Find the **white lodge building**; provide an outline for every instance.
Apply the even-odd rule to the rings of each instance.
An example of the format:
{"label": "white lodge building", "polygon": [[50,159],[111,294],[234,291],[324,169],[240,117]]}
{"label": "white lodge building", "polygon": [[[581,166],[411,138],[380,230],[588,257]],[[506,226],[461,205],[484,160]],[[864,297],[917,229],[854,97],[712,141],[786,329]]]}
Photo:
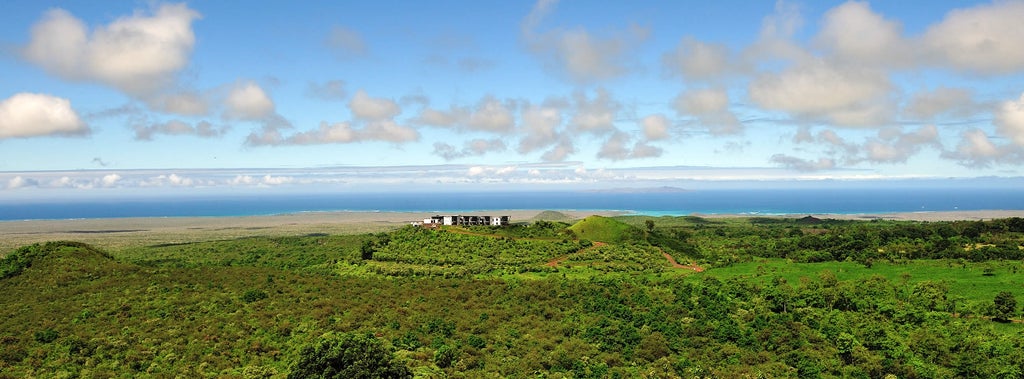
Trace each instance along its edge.
{"label": "white lodge building", "polygon": [[425,219],[421,222],[412,222],[413,225],[421,226],[422,225],[432,225],[475,226],[481,225],[502,226],[507,226],[510,222],[510,216],[469,215],[436,215]]}

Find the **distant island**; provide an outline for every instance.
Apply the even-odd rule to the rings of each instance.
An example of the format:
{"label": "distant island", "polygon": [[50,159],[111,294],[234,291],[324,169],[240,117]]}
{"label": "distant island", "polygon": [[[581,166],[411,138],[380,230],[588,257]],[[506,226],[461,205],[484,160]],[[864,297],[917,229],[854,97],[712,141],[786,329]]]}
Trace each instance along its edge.
{"label": "distant island", "polygon": [[678,193],[693,192],[693,190],[668,186],[663,186],[659,187],[630,187],[620,188],[596,189],[584,191],[590,193]]}

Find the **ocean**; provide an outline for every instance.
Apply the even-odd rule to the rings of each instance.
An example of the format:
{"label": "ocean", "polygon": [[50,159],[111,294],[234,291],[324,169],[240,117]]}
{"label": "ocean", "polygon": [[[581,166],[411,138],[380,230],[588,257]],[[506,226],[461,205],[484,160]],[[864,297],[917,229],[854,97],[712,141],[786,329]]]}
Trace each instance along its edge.
{"label": "ocean", "polygon": [[1020,190],[1004,188],[990,189],[961,188],[925,189],[860,189],[810,189],[706,190],[671,192],[591,192],[569,191],[513,192],[436,192],[311,194],[305,195],[282,194],[194,197],[180,197],[166,196],[158,198],[61,200],[57,201],[0,201],[0,220],[79,219],[132,217],[205,217],[286,214],[306,212],[352,211],[447,213],[468,213],[485,210],[518,209],[559,210],[615,210],[650,215],[729,214],[767,215],[840,214],[953,211],[958,210],[1024,210],[1024,196]]}

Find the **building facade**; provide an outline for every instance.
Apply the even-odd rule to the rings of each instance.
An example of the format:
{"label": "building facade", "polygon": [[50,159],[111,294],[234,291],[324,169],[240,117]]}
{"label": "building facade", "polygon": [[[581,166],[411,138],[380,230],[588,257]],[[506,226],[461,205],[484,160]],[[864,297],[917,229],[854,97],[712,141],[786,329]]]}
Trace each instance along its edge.
{"label": "building facade", "polygon": [[425,219],[421,222],[413,222],[412,225],[429,225],[436,226],[440,225],[453,226],[478,226],[482,225],[499,226],[506,226],[510,224],[510,216],[471,215],[436,215]]}

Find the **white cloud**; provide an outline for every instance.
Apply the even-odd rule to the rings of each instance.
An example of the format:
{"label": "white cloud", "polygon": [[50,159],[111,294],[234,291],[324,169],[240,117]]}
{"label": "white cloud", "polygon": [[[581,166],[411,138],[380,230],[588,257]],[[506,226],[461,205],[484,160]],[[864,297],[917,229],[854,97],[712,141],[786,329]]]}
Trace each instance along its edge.
{"label": "white cloud", "polygon": [[607,159],[615,161],[629,159],[637,159],[661,156],[662,152],[660,148],[649,145],[641,141],[631,146],[632,139],[628,134],[621,132],[616,132],[607,139],[596,156],[600,158]]}
{"label": "white cloud", "polygon": [[548,162],[562,162],[570,155],[576,152],[575,147],[571,140],[562,137],[555,145],[541,156],[541,160]]}
{"label": "white cloud", "polygon": [[274,114],[275,108],[275,104],[261,87],[252,81],[236,83],[231,89],[226,100],[226,116],[232,118],[244,120],[262,120]]}
{"label": "white cloud", "polygon": [[89,128],[72,108],[69,100],[45,94],[25,93],[18,93],[0,102],[0,139],[32,137],[51,135],[81,135],[90,133]]}
{"label": "white cloud", "polygon": [[381,141],[397,143],[411,142],[419,140],[420,135],[415,129],[406,126],[400,125],[393,121],[389,120],[373,121],[359,131],[358,135],[362,141]]}
{"label": "white cloud", "polygon": [[481,100],[472,114],[470,114],[467,124],[471,129],[476,130],[504,133],[511,131],[515,124],[514,116],[512,112],[514,105],[508,102],[504,103],[490,96],[488,96]]}
{"label": "white cloud", "polygon": [[122,176],[118,174],[108,174],[103,176],[100,182],[103,187],[112,187],[116,185],[122,178]]}
{"label": "white cloud", "polygon": [[342,122],[331,124],[322,121],[318,129],[301,132],[285,137],[275,130],[261,134],[250,135],[248,143],[252,145],[306,145],[365,142],[378,141],[397,143],[413,142],[419,139],[419,133],[414,129],[400,125],[390,120],[372,121],[361,128],[356,128],[347,122]]}
{"label": "white cloud", "polygon": [[884,123],[890,118],[891,106],[888,98],[893,86],[882,72],[847,66],[839,67],[819,59],[795,66],[778,73],[762,73],[749,84],[748,90],[750,98],[760,106],[767,109],[788,112],[798,118],[827,121],[842,126],[872,126]]}
{"label": "white cloud", "polygon": [[971,129],[961,134],[961,140],[954,151],[946,151],[941,155],[945,158],[956,160],[960,164],[967,167],[981,168],[988,167],[995,163],[1020,164],[1024,159],[1024,150],[1019,146],[1008,144],[998,144],[992,141],[986,133],[979,129]]}
{"label": "white cloud", "polygon": [[828,11],[822,20],[823,25],[816,38],[816,45],[829,52],[839,61],[861,65],[891,65],[904,66],[910,64],[914,58],[913,45],[903,38],[901,25],[895,21],[887,20],[882,16],[872,11],[868,3],[849,1]]}
{"label": "white cloud", "polygon": [[163,93],[151,96],[147,96],[144,100],[151,109],[162,112],[177,114],[185,116],[199,116],[208,114],[210,107],[207,100],[201,95],[197,93],[189,91],[169,93]]}
{"label": "white cloud", "polygon": [[576,82],[589,82],[617,77],[629,71],[628,64],[631,52],[648,37],[649,33],[647,29],[636,26],[632,26],[628,29],[611,33],[606,37],[596,37],[586,30],[579,28],[568,30],[559,29],[543,32],[537,32],[539,24],[558,1],[539,0],[522,24],[523,37],[530,50],[541,59],[547,67]]}
{"label": "white cloud", "polygon": [[930,91],[924,91],[916,93],[911,97],[903,111],[908,116],[920,120],[932,120],[938,116],[946,114],[959,117],[965,117],[977,113],[981,107],[974,101],[972,91],[967,89],[940,87]]}
{"label": "white cloud", "polygon": [[735,59],[725,45],[702,42],[691,37],[683,37],[674,50],[666,53],[662,56],[662,63],[671,75],[678,75],[687,80],[709,80],[723,77],[739,69],[734,66]]}
{"label": "white cloud", "polygon": [[195,42],[191,22],[201,16],[185,4],[162,4],[155,8],[150,15],[139,12],[127,17],[120,18],[107,25],[96,27],[90,35],[86,25],[65,10],[55,9],[48,11],[41,20],[33,26],[29,44],[22,50],[25,58],[53,73],[68,79],[97,81],[114,87],[133,95],[151,94],[173,83],[175,74],[186,67]]}
{"label": "white cloud", "polygon": [[1024,49],[1020,49],[1024,37],[1024,1],[997,1],[990,4],[979,5],[972,8],[954,10],[948,13],[943,21],[928,28],[922,39],[930,55],[935,57],[945,64],[957,69],[986,74],[1003,74],[1024,71]]}
{"label": "white cloud", "polygon": [[434,145],[434,154],[439,156],[447,160],[451,160],[471,156],[480,156],[492,152],[502,152],[508,149],[506,145],[501,139],[473,139],[475,140],[466,141],[462,149],[458,150],[455,146],[442,142],[436,142]]}
{"label": "white cloud", "polygon": [[1000,104],[999,108],[995,111],[995,118],[994,122],[998,133],[1008,138],[1018,146],[1024,147],[1024,93],[1017,101],[1006,101]]}
{"label": "white cloud", "polygon": [[317,144],[342,143],[350,143],[358,140],[356,132],[349,123],[345,122],[330,124],[322,121],[318,129],[304,132],[297,133],[289,137],[287,141],[283,141],[284,144],[306,145]]}
{"label": "white cloud", "polygon": [[22,176],[18,175],[10,179],[7,184],[6,189],[15,189],[29,187],[35,187],[39,185],[39,181],[31,178],[26,178]]}
{"label": "white cloud", "polygon": [[897,128],[889,128],[880,130],[877,138],[868,140],[863,147],[866,154],[865,160],[876,163],[902,163],[918,152],[923,146],[934,146],[941,149],[937,128],[933,125],[927,125],[906,134]]}
{"label": "white cloud", "polygon": [[670,121],[663,115],[659,114],[655,114],[644,117],[640,121],[640,125],[646,139],[651,141],[669,139],[669,131]]}
{"label": "white cloud", "polygon": [[821,157],[816,160],[809,160],[782,154],[775,154],[770,159],[770,161],[778,165],[791,169],[804,172],[827,170],[835,168],[836,165],[833,159]]}
{"label": "white cloud", "polygon": [[154,136],[159,134],[184,136],[191,135],[207,138],[222,136],[226,132],[227,127],[218,128],[206,121],[201,121],[194,125],[194,126],[184,121],[178,120],[172,120],[167,122],[148,125],[142,124],[133,125],[136,140],[152,140]]}
{"label": "white cloud", "polygon": [[702,126],[707,127],[711,135],[720,135],[735,134],[742,131],[742,125],[738,119],[729,109],[729,100],[726,91],[720,88],[705,88],[682,93],[674,100],[673,105],[678,115],[694,115]]}
{"label": "white cloud", "polygon": [[353,96],[349,103],[349,107],[354,117],[365,120],[383,120],[390,119],[398,115],[401,111],[399,105],[393,100],[382,98],[374,98],[368,95],[364,90],[360,89]]}
{"label": "white cloud", "polygon": [[438,110],[427,107],[423,108],[418,116],[414,119],[414,123],[442,127],[454,127],[468,130],[489,132],[502,134],[512,132],[515,126],[515,113],[516,105],[514,101],[501,101],[490,94],[481,98],[474,108],[453,106],[447,111]]}
{"label": "white cloud", "polygon": [[524,136],[520,141],[518,146],[517,151],[521,153],[529,153],[551,145],[558,141],[558,129],[562,124],[562,112],[559,107],[542,105],[527,105],[522,109],[521,116],[521,123]]}
{"label": "white cloud", "polygon": [[615,122],[617,114],[622,105],[614,100],[609,92],[602,88],[598,88],[593,99],[589,99],[586,93],[579,91],[573,94],[573,104],[575,108],[575,112],[570,120],[570,124],[578,131],[589,132],[597,134],[601,134],[615,130]]}
{"label": "white cloud", "polygon": [[677,112],[682,114],[703,115],[713,114],[723,112],[728,110],[729,101],[728,96],[724,89],[718,88],[707,88],[681,93],[674,102]]}

